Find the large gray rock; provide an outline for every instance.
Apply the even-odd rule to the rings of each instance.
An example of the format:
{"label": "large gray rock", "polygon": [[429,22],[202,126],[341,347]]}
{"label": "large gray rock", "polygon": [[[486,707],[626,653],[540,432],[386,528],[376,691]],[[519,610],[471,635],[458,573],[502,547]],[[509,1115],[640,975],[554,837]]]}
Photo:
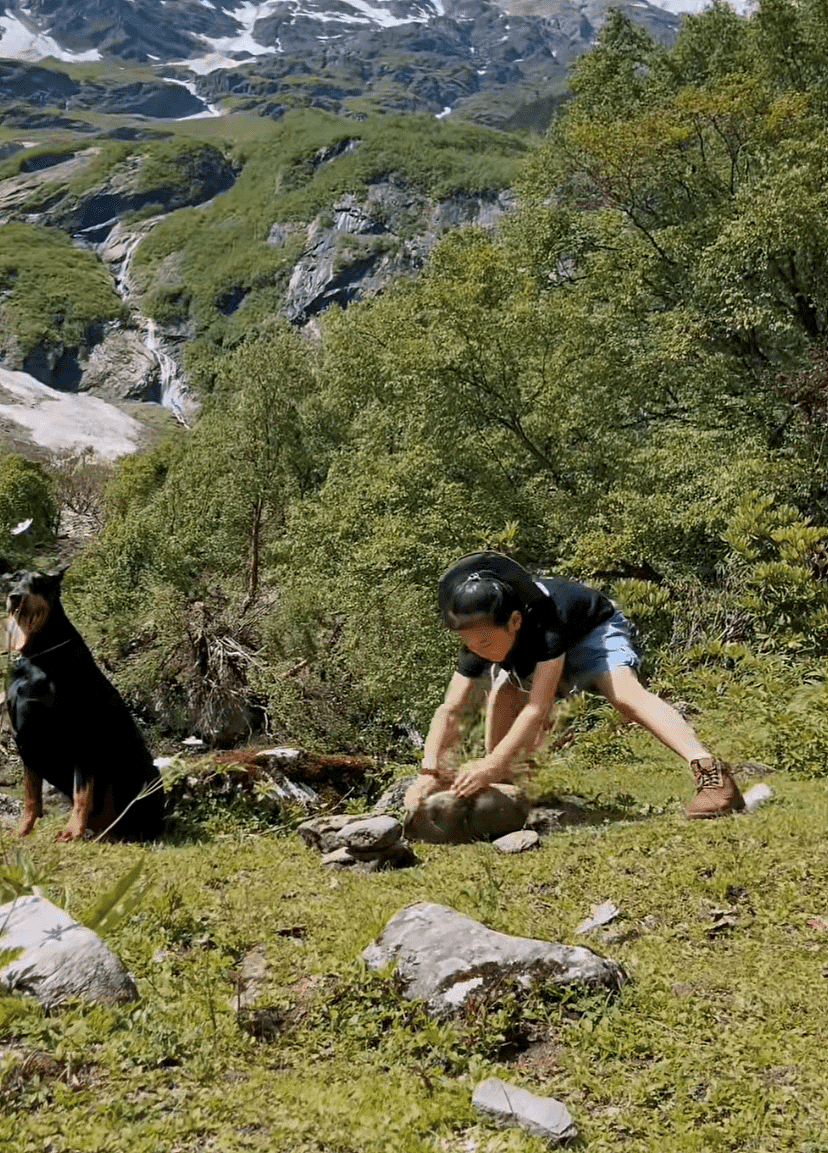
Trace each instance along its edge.
{"label": "large gray rock", "polygon": [[93,931],[73,920],[66,912],[39,896],[27,896],[0,907],[0,950],[22,950],[18,957],[0,971],[0,983],[10,991],[32,995],[49,1010],[69,998],[106,1004],[121,1004],[137,1000],[139,995],[131,974]]}
{"label": "large gray rock", "polygon": [[481,1083],[475,1090],[472,1100],[473,1107],[502,1126],[517,1125],[553,1145],[577,1137],[577,1128],[571,1115],[563,1103],[554,1098],[540,1098],[521,1088],[508,1084],[497,1078],[491,1078]]}
{"label": "large gray rock", "polygon": [[626,978],[621,965],[584,948],[552,942],[512,936],[494,931],[446,906],[429,903],[417,903],[398,912],[389,922],[379,937],[364,950],[362,956],[369,968],[375,970],[396,961],[394,977],[406,999],[423,999],[430,1014],[441,1015],[457,1011],[471,994],[477,997],[496,988],[504,978],[513,978],[526,987],[535,980],[557,985],[581,983],[618,987]]}

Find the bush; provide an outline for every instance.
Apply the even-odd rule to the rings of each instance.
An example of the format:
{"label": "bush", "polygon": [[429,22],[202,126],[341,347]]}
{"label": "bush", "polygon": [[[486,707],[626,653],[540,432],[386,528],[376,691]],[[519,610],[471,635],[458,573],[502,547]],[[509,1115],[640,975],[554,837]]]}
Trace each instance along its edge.
{"label": "bush", "polygon": [[[31,563],[33,548],[53,543],[58,528],[59,512],[53,484],[41,465],[10,454],[0,461],[0,537],[3,556],[10,569]],[[23,532],[15,532],[16,527],[29,520],[31,524]]]}

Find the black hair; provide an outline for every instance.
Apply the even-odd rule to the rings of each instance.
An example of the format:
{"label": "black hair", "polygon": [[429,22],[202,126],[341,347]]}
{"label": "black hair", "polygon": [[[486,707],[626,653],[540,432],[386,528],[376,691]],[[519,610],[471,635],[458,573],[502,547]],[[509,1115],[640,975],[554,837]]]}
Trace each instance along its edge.
{"label": "black hair", "polygon": [[454,586],[443,608],[443,621],[449,629],[456,630],[485,622],[501,627],[505,626],[515,611],[523,611],[524,604],[509,584],[486,572],[470,574],[466,579]]}

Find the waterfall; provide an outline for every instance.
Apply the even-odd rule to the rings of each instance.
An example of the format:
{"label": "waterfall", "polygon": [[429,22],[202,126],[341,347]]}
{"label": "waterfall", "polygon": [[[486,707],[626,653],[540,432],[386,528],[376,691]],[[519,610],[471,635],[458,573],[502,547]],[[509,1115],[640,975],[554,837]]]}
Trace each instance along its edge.
{"label": "waterfall", "polygon": [[155,355],[159,366],[161,391],[161,404],[172,412],[176,419],[187,428],[191,427],[187,417],[188,410],[192,407],[187,389],[180,375],[175,361],[162,348],[157,335],[155,320],[148,318],[145,342],[147,349]]}

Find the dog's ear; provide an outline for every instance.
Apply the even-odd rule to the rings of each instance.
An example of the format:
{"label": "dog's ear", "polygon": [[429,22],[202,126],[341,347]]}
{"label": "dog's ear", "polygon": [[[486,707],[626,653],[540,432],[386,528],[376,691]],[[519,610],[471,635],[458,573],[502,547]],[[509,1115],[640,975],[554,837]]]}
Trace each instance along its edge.
{"label": "dog's ear", "polygon": [[57,599],[60,595],[62,580],[67,566],[41,575],[39,582],[40,591],[51,601]]}
{"label": "dog's ear", "polygon": [[63,578],[70,566],[66,564],[50,571],[44,575],[52,580],[59,586],[62,582]]}

